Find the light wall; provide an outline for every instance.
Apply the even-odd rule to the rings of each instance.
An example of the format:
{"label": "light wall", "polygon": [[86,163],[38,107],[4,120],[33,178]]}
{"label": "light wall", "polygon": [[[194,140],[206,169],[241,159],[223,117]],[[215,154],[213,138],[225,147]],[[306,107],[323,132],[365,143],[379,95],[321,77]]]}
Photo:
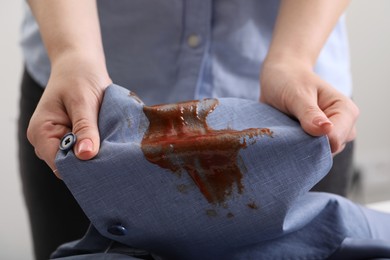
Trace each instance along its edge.
{"label": "light wall", "polygon": [[[361,114],[358,125],[358,135],[356,157],[359,166],[374,175],[379,172],[390,175],[390,84],[390,71],[389,67],[390,57],[390,17],[387,13],[390,9],[390,1],[386,0],[367,1],[359,0],[353,0],[349,9],[347,19],[351,44],[352,69],[355,89],[354,98],[361,110]],[[1,207],[0,236],[0,259],[17,260],[21,259],[25,260],[32,259],[32,251],[30,241],[30,236],[17,168],[16,132],[18,92],[22,67],[22,59],[18,43],[18,34],[21,18],[21,1],[0,1],[0,33],[1,37],[0,46],[0,72],[3,88],[0,97],[1,142],[3,147],[0,151],[1,168],[0,181],[0,203]],[[383,183],[388,187],[390,183]]]}
{"label": "light wall", "polygon": [[390,163],[390,140],[389,136],[390,122],[390,28],[390,17],[388,13],[390,10],[390,1],[372,1],[354,0],[350,6],[348,11],[347,22],[349,33],[351,52],[352,70],[354,85],[354,99],[362,111],[358,123],[359,137],[357,141],[358,145],[358,158],[363,160],[371,154],[377,152],[384,153]]}
{"label": "light wall", "polygon": [[1,124],[0,133],[2,148],[0,151],[0,161],[1,165],[0,180],[0,206],[1,210],[0,217],[0,259],[19,260],[27,260],[32,259],[32,253],[29,230],[24,203],[22,199],[20,181],[17,168],[16,132],[19,90],[20,77],[22,69],[22,59],[18,43],[19,32],[22,10],[22,1],[14,0],[10,1],[0,1],[0,76],[2,88],[0,99],[0,120]]}
{"label": "light wall", "polygon": [[352,73],[354,85],[354,100],[360,108],[361,114],[357,124],[358,136],[356,143],[356,165],[363,171],[364,195],[363,202],[370,202],[390,199],[390,105],[390,17],[388,13],[390,10],[390,1],[386,0],[367,1],[361,0],[354,0],[349,7],[347,14],[347,23],[350,41],[352,68]]}

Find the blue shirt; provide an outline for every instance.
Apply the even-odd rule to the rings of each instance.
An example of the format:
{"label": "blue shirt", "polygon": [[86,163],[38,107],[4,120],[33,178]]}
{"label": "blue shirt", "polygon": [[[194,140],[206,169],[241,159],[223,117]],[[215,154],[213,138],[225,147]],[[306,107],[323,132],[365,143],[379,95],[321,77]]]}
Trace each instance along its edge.
{"label": "blue shirt", "polygon": [[[207,97],[236,97],[254,100],[258,100],[260,91],[259,80],[259,71],[268,50],[278,9],[279,1],[273,0],[256,1],[224,0],[211,1],[207,0],[197,1],[163,0],[165,1],[125,0],[107,1],[97,0],[104,48],[108,70],[114,83],[128,87],[142,98],[146,104],[163,103]],[[335,26],[318,59],[315,70],[318,75],[347,96],[351,96],[351,83],[347,40],[343,17]],[[34,79],[44,87],[47,83],[50,72],[50,63],[40,37],[38,27],[29,9],[26,8],[21,41],[27,69]]]}
{"label": "blue shirt", "polygon": [[390,215],[363,208],[342,197],[325,193],[308,192],[312,186],[327,174],[332,162],[329,144],[326,137],[312,137],[305,133],[297,122],[267,105],[254,101],[232,98],[208,99],[194,102],[147,107],[126,89],[113,85],[106,89],[99,115],[99,129],[101,136],[101,144],[99,154],[91,160],[83,161],[78,160],[72,150],[62,150],[57,153],[56,164],[64,182],[72,193],[94,226],[81,240],[62,246],[51,256],[62,260],[101,259],[135,259],[130,257],[149,252],[159,259],[211,260],[282,259],[296,260],[345,259],[368,259],[390,257]]}

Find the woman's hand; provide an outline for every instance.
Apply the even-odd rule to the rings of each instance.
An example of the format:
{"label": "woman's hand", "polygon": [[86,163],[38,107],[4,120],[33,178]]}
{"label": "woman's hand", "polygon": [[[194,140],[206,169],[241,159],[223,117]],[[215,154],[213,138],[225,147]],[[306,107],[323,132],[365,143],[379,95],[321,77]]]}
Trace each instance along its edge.
{"label": "woman's hand", "polygon": [[59,178],[59,174],[55,171],[56,167],[54,162],[61,138],[68,132],[72,132],[76,134],[77,140],[74,150],[77,157],[82,160],[88,160],[95,156],[98,152],[100,143],[97,125],[98,114],[103,95],[105,89],[111,82],[105,67],[94,61],[93,58],[86,57],[80,53],[67,53],[60,57],[52,66],[52,71],[48,84],[40,101],[32,117],[28,128],[27,135],[29,140],[34,147],[38,157],[46,162],[56,174]]}
{"label": "woman's hand", "polygon": [[280,6],[269,51],[263,66],[260,78],[261,88],[261,101],[269,104],[284,112],[297,118],[306,132],[315,136],[328,135],[333,153],[338,153],[344,148],[345,143],[355,138],[355,124],[359,111],[353,102],[316,75],[313,70],[318,56],[332,30],[349,3],[349,0],[319,0],[315,1],[297,0],[293,1],[282,0]]}
{"label": "woman's hand", "polygon": [[51,72],[49,80],[43,95],[31,119],[27,132],[27,137],[34,147],[38,157],[45,161],[58,176],[54,162],[61,138],[68,132],[73,131],[77,136],[77,142],[74,149],[76,155],[79,159],[87,160],[96,155],[99,149],[99,136],[97,126],[98,113],[104,90],[111,82],[106,68],[104,52],[101,37],[96,0],[58,0],[54,1],[48,0],[28,0],[29,4],[38,23],[41,35],[51,63]]}
{"label": "woman's hand", "polygon": [[277,60],[268,60],[264,63],[260,77],[261,89],[261,96],[260,101],[269,104],[285,113],[296,117],[299,121],[303,129],[309,134],[315,136],[327,135],[329,137],[332,153],[336,154],[342,151],[346,143],[355,138],[355,123],[359,113],[357,106],[353,103],[351,99],[339,92],[313,72],[311,64],[306,63],[294,58],[289,59]]}

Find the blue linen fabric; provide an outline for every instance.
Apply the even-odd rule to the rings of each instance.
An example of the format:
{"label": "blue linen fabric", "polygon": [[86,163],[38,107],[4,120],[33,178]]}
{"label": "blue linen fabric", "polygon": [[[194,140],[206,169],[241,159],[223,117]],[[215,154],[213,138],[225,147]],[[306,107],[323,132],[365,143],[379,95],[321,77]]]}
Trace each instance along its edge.
{"label": "blue linen fabric", "polygon": [[[259,72],[268,51],[279,7],[280,0],[201,0],[166,0],[162,1],[128,0],[97,0],[103,45],[108,71],[112,80],[121,86],[128,86],[141,97],[146,104],[171,103],[191,99],[201,99],[205,97],[233,97],[249,99],[257,101],[260,95]],[[324,80],[344,94],[349,97],[352,91],[349,58],[349,49],[344,15],[334,27],[317,60],[314,70]],[[25,15],[22,27],[22,36],[21,43],[27,70],[40,85],[46,86],[50,75],[50,63],[39,33],[39,28],[26,2]],[[190,44],[192,37],[196,37],[198,44]]]}
{"label": "blue linen fabric", "polygon": [[[252,101],[234,98],[220,98],[218,106],[206,118],[209,127],[216,130],[227,129],[242,130],[252,128],[269,128],[273,135],[256,135],[244,137],[241,141],[248,145],[239,151],[240,165],[242,172],[242,193],[236,185],[223,203],[209,203],[186,171],[176,174],[147,160],[141,148],[141,142],[150,124],[143,110],[144,104],[128,90],[114,84],[106,89],[99,116],[99,126],[101,138],[101,147],[99,153],[93,160],[79,161],[72,151],[58,151],[56,164],[64,181],[92,223],[92,230],[83,239],[61,247],[53,254],[53,258],[81,259],[121,259],[125,256],[110,252],[110,241],[134,249],[147,251],[158,259],[325,259],[339,250],[342,244],[348,246],[347,238],[390,239],[383,235],[374,235],[367,219],[371,213],[343,198],[329,194],[308,192],[312,186],[325,176],[331,166],[332,160],[327,137],[312,137],[304,133],[297,122],[269,106]],[[119,225],[127,231],[120,235],[110,232],[112,225]],[[199,104],[207,104],[208,100],[202,100]],[[82,251],[85,256],[76,256]],[[73,255],[79,258],[65,258]]]}

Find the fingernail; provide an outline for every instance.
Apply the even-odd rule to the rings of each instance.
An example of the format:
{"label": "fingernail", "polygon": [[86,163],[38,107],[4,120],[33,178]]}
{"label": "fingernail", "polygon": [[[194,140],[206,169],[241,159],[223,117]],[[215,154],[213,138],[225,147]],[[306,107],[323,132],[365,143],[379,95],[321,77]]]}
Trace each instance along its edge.
{"label": "fingernail", "polygon": [[93,150],[93,144],[91,140],[89,139],[85,139],[83,140],[79,143],[77,153],[79,154],[87,152],[92,152]]}
{"label": "fingernail", "polygon": [[332,123],[329,119],[322,117],[318,117],[314,119],[313,120],[313,124],[319,127],[323,127],[322,126],[327,124],[329,125],[332,125]]}

